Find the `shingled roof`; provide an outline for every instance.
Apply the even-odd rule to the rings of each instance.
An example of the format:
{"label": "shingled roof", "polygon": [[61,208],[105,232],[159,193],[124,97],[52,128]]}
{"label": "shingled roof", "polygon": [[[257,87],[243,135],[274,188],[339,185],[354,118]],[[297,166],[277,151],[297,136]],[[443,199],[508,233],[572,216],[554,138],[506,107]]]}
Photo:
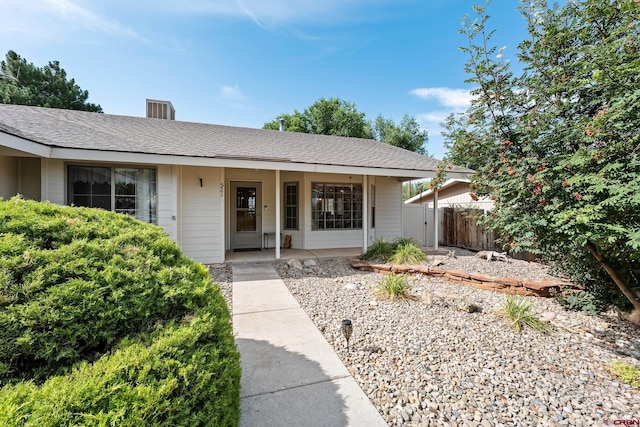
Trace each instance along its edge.
{"label": "shingled roof", "polygon": [[[86,112],[47,108],[0,104],[0,132],[12,135],[50,147],[130,153],[136,153],[221,159],[256,160],[260,161],[392,169],[431,172],[435,171],[439,160],[373,140],[246,128]],[[455,167],[451,172],[466,173],[473,171]]]}

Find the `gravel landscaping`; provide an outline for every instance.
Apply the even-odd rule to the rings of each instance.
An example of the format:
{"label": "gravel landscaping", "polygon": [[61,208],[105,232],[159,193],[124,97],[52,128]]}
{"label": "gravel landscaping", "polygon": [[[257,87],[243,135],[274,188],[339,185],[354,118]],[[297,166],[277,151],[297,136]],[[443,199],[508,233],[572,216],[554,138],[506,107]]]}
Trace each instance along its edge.
{"label": "gravel landscaping", "polygon": [[223,296],[226,302],[229,309],[230,313],[232,313],[232,290],[233,278],[232,269],[231,265],[223,264],[212,264],[207,266],[212,277],[213,282],[219,285]]}
{"label": "gravel landscaping", "polygon": [[[565,311],[552,299],[528,297],[534,313],[552,319],[553,334],[542,334],[529,329],[517,332],[495,313],[506,295],[426,277],[411,277],[413,294],[422,298],[405,302],[375,299],[375,289],[382,279],[383,274],[359,272],[351,268],[346,259],[327,259],[299,269],[281,261],[273,264],[291,292],[343,361],[356,380],[390,425],[466,425],[473,426],[603,425],[608,421],[640,419],[640,391],[620,382],[605,369],[608,363],[619,360],[640,367],[640,332],[636,326],[621,320],[612,312],[596,317]],[[457,258],[430,256],[427,264],[441,258],[444,263],[437,268],[461,270],[521,279],[554,279],[543,265],[521,261],[505,262],[476,259],[471,252],[456,249]],[[354,329],[349,351],[340,332],[341,319],[352,319]],[[462,301],[480,306],[481,312],[469,313],[458,310]],[[211,271],[229,283],[232,279],[224,266]],[[230,302],[230,290],[225,292],[223,283],[223,293]]]}

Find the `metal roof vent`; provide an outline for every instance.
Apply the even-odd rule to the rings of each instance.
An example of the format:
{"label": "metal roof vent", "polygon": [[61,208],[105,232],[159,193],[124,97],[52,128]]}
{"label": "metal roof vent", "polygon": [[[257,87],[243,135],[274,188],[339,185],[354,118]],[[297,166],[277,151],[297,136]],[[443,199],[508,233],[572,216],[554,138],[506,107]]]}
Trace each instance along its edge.
{"label": "metal roof vent", "polygon": [[147,114],[146,117],[149,118],[157,118],[162,119],[175,120],[175,109],[170,101],[155,100],[151,99],[146,99]]}

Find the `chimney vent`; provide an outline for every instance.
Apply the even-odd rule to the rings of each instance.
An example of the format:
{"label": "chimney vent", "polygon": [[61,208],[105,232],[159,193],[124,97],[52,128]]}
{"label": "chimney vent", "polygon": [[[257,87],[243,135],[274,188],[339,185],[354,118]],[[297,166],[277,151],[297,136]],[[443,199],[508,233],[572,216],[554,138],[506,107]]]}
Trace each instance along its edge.
{"label": "chimney vent", "polygon": [[285,120],[284,118],[280,118],[279,122],[280,122],[279,130],[282,132],[286,131],[285,130]]}
{"label": "chimney vent", "polygon": [[175,120],[175,110],[173,106],[170,101],[155,100],[151,99],[146,99],[146,105],[147,111],[146,118],[155,118],[162,119]]}

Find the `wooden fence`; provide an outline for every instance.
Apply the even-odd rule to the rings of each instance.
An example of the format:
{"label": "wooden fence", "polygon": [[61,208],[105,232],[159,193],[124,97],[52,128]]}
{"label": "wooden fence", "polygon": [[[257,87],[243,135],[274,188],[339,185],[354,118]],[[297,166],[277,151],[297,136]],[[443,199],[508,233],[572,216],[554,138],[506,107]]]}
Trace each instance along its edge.
{"label": "wooden fence", "polygon": [[[498,231],[488,231],[482,226],[477,223],[477,217],[486,213],[481,209],[462,209],[447,207],[441,209],[442,215],[441,225],[442,227],[442,236],[441,245],[457,247],[479,251],[484,250],[503,252],[502,247],[495,242],[499,237]],[[527,252],[509,252],[511,258],[534,261],[537,255]]]}

